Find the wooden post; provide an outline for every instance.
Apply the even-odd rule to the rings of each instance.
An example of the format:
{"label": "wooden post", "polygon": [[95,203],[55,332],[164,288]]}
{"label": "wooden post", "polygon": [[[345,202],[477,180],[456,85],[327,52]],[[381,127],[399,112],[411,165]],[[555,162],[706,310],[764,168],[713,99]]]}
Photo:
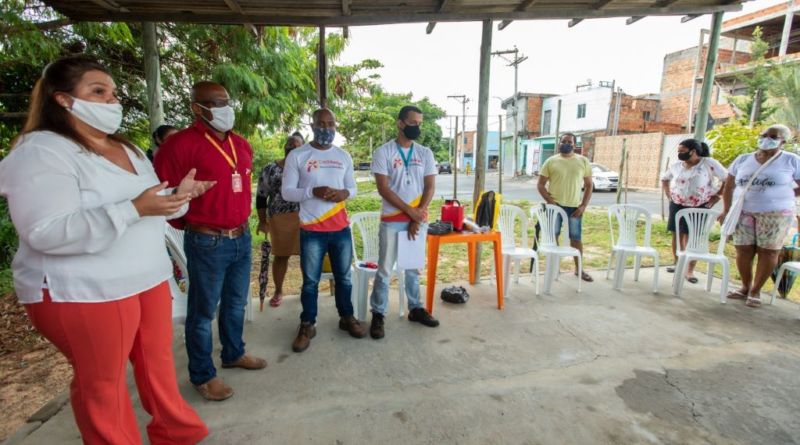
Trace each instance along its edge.
{"label": "wooden post", "polygon": [[326,32],[324,26],[319,26],[319,40],[317,56],[318,82],[318,92],[319,104],[321,108],[327,108],[327,91],[328,87],[327,82],[327,67],[326,44]]}
{"label": "wooden post", "polygon": [[695,127],[694,138],[701,141],[704,140],[708,120],[710,104],[711,94],[714,82],[721,28],[724,12],[715,12],[712,17],[712,26],[709,43],[709,47],[706,61],[705,72],[702,86],[699,106],[695,121]]}
{"label": "wooden post", "polygon": [[[622,150],[619,169],[620,182],[619,180],[616,196],[616,203],[619,204],[621,200],[622,188],[623,188],[622,181],[625,178],[624,173],[624,169],[627,167],[626,162],[627,151],[626,146],[627,139],[623,137],[622,146]],[[627,187],[627,183],[623,186]]]}
{"label": "wooden post", "polygon": [[144,56],[144,62],[147,96],[147,107],[149,122],[150,133],[152,134],[163,122],[164,118],[161,87],[160,76],[160,60],[158,44],[156,24],[152,22],[142,22],[142,40]]}
{"label": "wooden post", "polygon": [[459,142],[460,138],[464,137],[459,135],[458,127],[459,123],[459,116],[455,116],[455,131],[454,144],[455,142],[454,150],[453,163],[452,161],[451,166],[453,177],[453,199],[458,199],[457,191],[458,173],[458,164]]}
{"label": "wooden post", "polygon": [[499,142],[498,157],[498,173],[499,171],[498,180],[498,192],[502,195],[503,187],[502,189],[503,175],[503,161],[504,157],[503,150],[503,129],[502,122],[503,116],[498,114],[499,122],[498,120],[499,125],[498,144]]}
{"label": "wooden post", "polygon": [[[475,180],[473,194],[473,209],[475,209],[479,198],[485,186],[487,145],[488,133],[488,115],[490,80],[490,70],[492,35],[492,20],[483,20],[480,54],[479,84],[477,135],[477,146],[474,154],[475,158]],[[478,243],[476,254],[476,282],[480,283],[481,244]]]}

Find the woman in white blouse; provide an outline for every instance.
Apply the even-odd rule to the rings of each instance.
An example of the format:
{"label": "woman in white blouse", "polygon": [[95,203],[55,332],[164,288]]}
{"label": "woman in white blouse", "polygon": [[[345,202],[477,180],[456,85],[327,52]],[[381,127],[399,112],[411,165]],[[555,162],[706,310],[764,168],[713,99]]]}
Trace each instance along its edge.
{"label": "woman in white blouse", "polygon": [[[677,150],[678,161],[670,165],[668,170],[661,177],[663,190],[670,202],[667,229],[673,233],[672,242],[672,252],[677,262],[676,251],[677,247],[675,233],[679,233],[681,249],[685,247],[688,236],[688,227],[684,221],[676,228],[676,214],[681,210],[689,208],[711,208],[719,202],[722,196],[724,184],[727,174],[726,169],[717,161],[710,157],[710,151],[708,145],[695,139],[687,139],[680,143]],[[694,269],[697,262],[691,261],[687,267],[686,278],[690,283],[697,283],[698,279],[694,275]],[[674,266],[669,266],[666,270],[672,274],[675,270]]]}
{"label": "woman in white blouse", "polygon": [[191,197],[204,193],[214,182],[195,181],[193,171],[174,189],[166,189],[167,183],[160,184],[143,152],[116,134],[122,120],[122,109],[116,97],[116,87],[106,68],[86,55],[60,59],[47,67],[33,91],[28,119],[10,154],[0,164],[0,196],[7,197],[12,220],[19,235],[19,247],[12,265],[16,292],[34,327],[66,356],[75,370],[70,392],[72,407],[84,444],[137,443],[142,442],[126,383],[126,364],[131,361],[142,405],[153,418],[146,429],[151,443],[195,444],[209,433],[204,423],[179,394],[172,354],[171,294],[166,281],[172,272],[164,245],[165,217],[183,214]]}
{"label": "woman in white blouse", "polygon": [[[742,287],[729,293],[727,298],[744,300],[747,306],[756,308],[761,306],[760,292],[776,266],[787,235],[795,219],[795,201],[800,185],[800,156],[783,150],[784,144],[793,138],[790,129],[784,125],[777,124],[769,127],[758,137],[758,150],[738,156],[730,166],[724,197],[724,211],[721,220],[734,208],[734,202],[742,199],[740,214],[730,216],[737,219],[733,242],[736,248],[736,264],[742,280]],[[757,254],[758,258],[754,271],[753,263]]]}

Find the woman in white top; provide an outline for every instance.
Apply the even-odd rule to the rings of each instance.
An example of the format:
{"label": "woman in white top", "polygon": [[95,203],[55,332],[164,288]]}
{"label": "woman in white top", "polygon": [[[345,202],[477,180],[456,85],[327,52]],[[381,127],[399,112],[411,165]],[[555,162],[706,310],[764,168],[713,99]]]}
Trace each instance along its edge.
{"label": "woman in white top", "polygon": [[[711,208],[721,200],[725,180],[727,176],[727,170],[717,161],[710,157],[710,151],[708,145],[695,139],[687,139],[680,143],[677,150],[677,156],[679,160],[671,165],[661,178],[663,190],[670,202],[667,229],[673,233],[672,242],[672,253],[677,263],[676,251],[677,249],[675,232],[679,234],[681,248],[685,248],[688,237],[688,227],[685,220],[676,228],[676,216],[678,211],[689,208]],[[697,283],[698,279],[694,275],[695,261],[691,261],[687,267],[686,278],[690,283]],[[669,266],[666,270],[672,274],[675,270],[674,266]]]}
{"label": "woman in white top", "polygon": [[164,244],[165,216],[184,213],[190,198],[204,193],[214,183],[194,180],[192,171],[176,189],[166,190],[167,183],[160,184],[143,152],[116,134],[122,120],[122,109],[116,97],[116,87],[106,68],[87,55],[61,59],[48,66],[33,91],[28,119],[10,154],[0,164],[0,196],[7,198],[11,217],[19,236],[19,248],[12,263],[15,290],[34,327],[66,356],[75,370],[71,386],[72,407],[84,444],[137,444],[142,442],[126,383],[126,364],[131,361],[142,405],[153,417],[146,430],[151,443],[194,444],[209,434],[206,426],[178,392],[172,353],[171,295],[166,281],[172,272]]}
{"label": "woman in white top", "polygon": [[[775,268],[786,236],[795,218],[795,198],[800,182],[800,156],[780,150],[792,137],[790,129],[783,125],[773,125],[761,134],[758,140],[758,151],[738,156],[730,167],[724,195],[724,208],[723,219],[731,209],[734,199],[743,199],[742,211],[738,218],[733,240],[737,252],[736,261],[742,281],[742,287],[729,293],[728,298],[745,300],[747,306],[755,308],[761,305],[760,290]],[[742,198],[743,189],[750,183],[751,177],[767,162],[771,162],[752,182]],[[753,261],[757,253],[758,259],[754,274]]]}

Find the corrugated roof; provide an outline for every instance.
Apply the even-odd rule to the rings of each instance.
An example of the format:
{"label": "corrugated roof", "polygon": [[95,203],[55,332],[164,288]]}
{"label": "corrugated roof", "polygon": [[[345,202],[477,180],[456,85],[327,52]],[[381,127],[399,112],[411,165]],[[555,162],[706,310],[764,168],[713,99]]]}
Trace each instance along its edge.
{"label": "corrugated roof", "polygon": [[44,2],[75,21],[130,21],[181,22],[227,24],[341,26],[389,24],[398,23],[497,20],[572,19],[619,17],[636,17],[656,15],[697,15],[720,11],[739,11],[744,0],[152,0],[138,1],[116,0],[44,0]]}

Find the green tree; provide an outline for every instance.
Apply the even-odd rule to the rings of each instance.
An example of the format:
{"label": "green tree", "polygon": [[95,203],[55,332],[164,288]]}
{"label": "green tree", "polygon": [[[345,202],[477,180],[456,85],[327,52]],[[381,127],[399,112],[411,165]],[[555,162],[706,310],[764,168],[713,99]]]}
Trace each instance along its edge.
{"label": "green tree", "polygon": [[764,122],[776,109],[768,104],[773,65],[765,59],[769,49],[769,43],[762,39],[763,33],[761,27],[756,27],[753,33],[753,40],[750,51],[751,57],[748,63],[748,73],[737,76],[737,80],[747,86],[747,93],[742,96],[735,96],[730,98],[731,102],[743,113],[745,118],[749,120],[753,114],[753,110],[757,105],[757,112],[754,120],[758,123]]}
{"label": "green tree", "polygon": [[771,116],[771,121],[783,123],[790,127],[796,134],[800,129],[800,68],[796,65],[782,65],[775,67],[771,74],[770,90],[769,88],[771,100],[776,109],[775,113]]}
{"label": "green tree", "polygon": [[733,120],[724,124],[716,126],[706,134],[706,138],[710,143],[713,158],[717,160],[723,165],[727,167],[734,161],[737,156],[754,151],[757,144],[757,139],[763,128],[759,125],[750,127],[748,122],[741,120]]}
{"label": "green tree", "polygon": [[371,160],[372,152],[379,146],[395,137],[398,131],[396,124],[399,110],[406,105],[415,105],[423,111],[424,120],[418,142],[434,151],[437,159],[441,158],[441,152],[446,157],[448,146],[442,138],[442,130],[437,121],[446,115],[443,109],[434,104],[427,98],[414,101],[411,93],[403,94],[389,93],[374,85],[368,95],[360,98],[358,103],[348,103],[339,112],[339,130],[346,139],[348,148],[357,163]]}

